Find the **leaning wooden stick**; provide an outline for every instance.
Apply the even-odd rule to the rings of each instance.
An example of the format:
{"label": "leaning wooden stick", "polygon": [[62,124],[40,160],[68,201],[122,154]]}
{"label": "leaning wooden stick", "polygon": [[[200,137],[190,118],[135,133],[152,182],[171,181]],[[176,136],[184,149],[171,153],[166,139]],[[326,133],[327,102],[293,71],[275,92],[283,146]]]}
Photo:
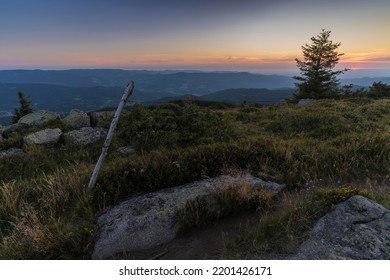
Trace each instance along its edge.
{"label": "leaning wooden stick", "polygon": [[89,182],[87,189],[89,191],[91,191],[95,185],[99,171],[104,160],[108,152],[109,146],[115,129],[121,113],[128,99],[131,95],[134,89],[134,83],[132,80],[127,86],[120,102],[111,123],[106,139],[103,145],[102,152],[97,162]]}

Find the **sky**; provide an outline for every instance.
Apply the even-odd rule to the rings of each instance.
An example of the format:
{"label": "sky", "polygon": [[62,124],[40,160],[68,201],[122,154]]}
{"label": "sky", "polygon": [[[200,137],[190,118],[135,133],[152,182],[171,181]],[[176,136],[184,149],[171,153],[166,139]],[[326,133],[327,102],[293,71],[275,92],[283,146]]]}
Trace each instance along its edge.
{"label": "sky", "polygon": [[390,18],[390,0],[384,0],[233,0],[14,0],[0,0],[0,69],[53,69],[98,68],[143,69],[188,69],[214,71],[244,71],[260,73],[291,73],[297,70],[294,59],[302,57],[301,46],[311,42],[310,38],[320,33],[322,29],[331,30],[331,40],[342,43],[338,51],[345,54],[341,59],[338,68],[352,68],[351,73],[372,73],[390,76],[390,38],[389,34]]}

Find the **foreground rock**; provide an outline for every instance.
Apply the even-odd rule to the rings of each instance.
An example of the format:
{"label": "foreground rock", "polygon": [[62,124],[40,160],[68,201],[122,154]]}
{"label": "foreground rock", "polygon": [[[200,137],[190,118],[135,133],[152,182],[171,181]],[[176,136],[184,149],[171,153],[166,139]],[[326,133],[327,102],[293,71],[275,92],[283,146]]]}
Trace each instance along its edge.
{"label": "foreground rock", "polygon": [[57,128],[55,129],[47,129],[26,135],[23,139],[26,144],[42,145],[49,144],[54,144],[58,143],[59,140],[62,133],[61,129]]}
{"label": "foreground rock", "polygon": [[3,158],[12,156],[17,155],[24,154],[24,153],[23,149],[17,148],[9,148],[11,149],[4,150],[0,150],[0,158]]}
{"label": "foreground rock", "polygon": [[346,201],[338,205],[334,211],[326,215],[318,221],[311,233],[310,239],[303,243],[296,254],[290,259],[363,259],[365,260],[378,259],[386,260],[390,259],[390,211],[370,200],[361,196],[354,196]]}
{"label": "foreground rock", "polygon": [[[223,176],[211,179],[199,181],[181,186],[139,196],[130,199],[113,208],[103,215],[98,220],[98,224],[100,232],[100,236],[96,243],[92,258],[97,259],[107,258],[117,253],[141,250],[151,248],[168,242],[174,239],[180,231],[180,227],[178,214],[182,213],[188,201],[194,201],[201,198],[209,201],[213,201],[217,191],[238,184],[245,184],[254,190],[264,190],[274,194],[280,192],[285,186],[274,183],[266,182],[247,174],[236,177],[227,176]],[[212,209],[217,212],[220,209]]]}
{"label": "foreground rock", "polygon": [[76,109],[74,109],[70,111],[70,112],[66,117],[62,119],[62,122],[70,126],[71,127],[75,128],[90,127],[90,117],[86,112]]}
{"label": "foreground rock", "polygon": [[81,146],[83,146],[95,143],[107,135],[107,130],[103,128],[97,127],[86,127],[75,130],[63,134],[63,139],[65,144]]}
{"label": "foreground rock", "polygon": [[18,124],[23,124],[32,127],[40,127],[51,121],[60,119],[60,115],[57,113],[49,111],[43,110],[35,112],[34,112],[24,116],[19,119]]}

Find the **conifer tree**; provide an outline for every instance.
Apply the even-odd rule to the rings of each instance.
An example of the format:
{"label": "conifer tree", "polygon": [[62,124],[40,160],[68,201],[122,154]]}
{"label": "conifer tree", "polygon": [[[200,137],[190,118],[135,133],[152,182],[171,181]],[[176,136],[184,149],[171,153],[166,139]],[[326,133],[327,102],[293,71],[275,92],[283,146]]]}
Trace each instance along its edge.
{"label": "conifer tree", "polygon": [[338,53],[337,49],[342,43],[334,43],[329,39],[331,31],[322,30],[319,35],[311,38],[312,43],[311,45],[305,44],[302,48],[304,58],[303,60],[295,59],[297,65],[302,75],[293,77],[299,82],[296,85],[298,89],[294,96],[294,99],[310,98],[314,99],[329,98],[337,96],[339,83],[337,76],[349,70],[347,69],[335,71],[332,69],[337,65],[340,56],[345,55],[342,53]]}
{"label": "conifer tree", "polygon": [[18,96],[20,107],[17,109],[15,109],[13,118],[12,122],[15,123],[17,123],[20,118],[30,113],[32,113],[31,102],[24,96],[23,92],[18,92]]}

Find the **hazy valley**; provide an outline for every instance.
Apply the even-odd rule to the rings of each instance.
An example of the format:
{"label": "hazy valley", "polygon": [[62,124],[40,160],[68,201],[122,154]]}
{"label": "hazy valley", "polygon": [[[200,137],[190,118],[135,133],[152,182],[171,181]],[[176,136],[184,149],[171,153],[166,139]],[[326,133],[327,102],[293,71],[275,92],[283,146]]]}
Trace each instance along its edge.
{"label": "hazy valley", "polygon": [[[130,79],[136,81],[136,88],[129,103],[140,103],[151,105],[184,98],[208,101],[224,102],[237,105],[245,103],[273,104],[282,102],[287,98],[291,97],[295,90],[293,77],[278,75],[265,75],[242,72],[211,72],[189,71],[180,72],[170,71],[144,71],[97,69],[93,70],[0,70],[0,123],[7,124],[12,116],[14,108],[18,107],[17,92],[21,91],[31,100],[34,110],[39,110],[43,109],[55,111],[64,114],[75,108],[87,111],[91,111],[115,107],[122,96],[124,88]],[[390,82],[390,78],[356,78],[343,80],[343,84],[352,84],[367,87],[375,81]]]}

